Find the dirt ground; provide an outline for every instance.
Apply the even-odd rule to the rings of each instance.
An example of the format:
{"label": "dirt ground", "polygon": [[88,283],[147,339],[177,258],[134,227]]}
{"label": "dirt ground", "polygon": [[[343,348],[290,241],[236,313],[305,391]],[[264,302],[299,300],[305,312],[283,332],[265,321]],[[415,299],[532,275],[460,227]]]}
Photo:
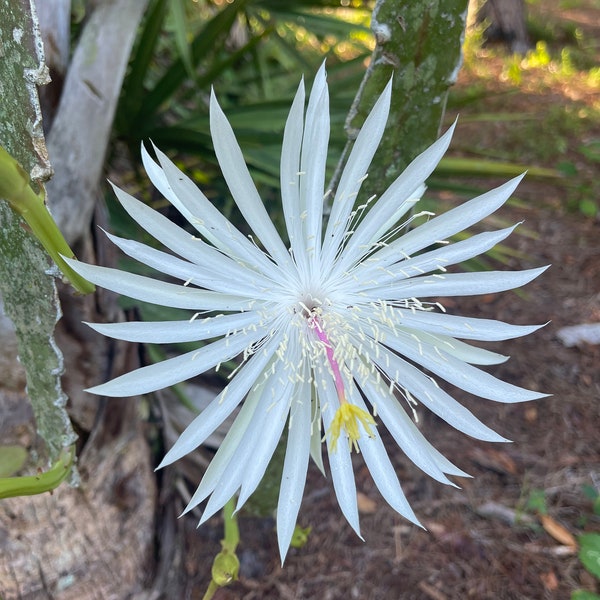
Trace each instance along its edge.
{"label": "dirt ground", "polygon": [[[461,489],[442,486],[416,470],[389,439],[387,446],[409,500],[427,530],[420,530],[399,518],[380,497],[359,455],[354,458],[364,543],[351,530],[338,510],[331,483],[311,466],[300,516],[300,525],[313,527],[305,547],[291,550],[283,569],[279,564],[273,520],[241,518],[240,579],[230,587],[218,590],[215,599],[371,599],[434,600],[470,598],[481,600],[563,600],[578,588],[600,592],[599,585],[583,568],[568,537],[600,529],[600,523],[584,490],[586,486],[600,487],[600,346],[585,344],[568,349],[556,336],[562,326],[600,321],[600,221],[568,210],[569,185],[528,180],[517,191],[522,204],[504,207],[498,214],[509,223],[520,222],[536,236],[513,235],[507,244],[521,254],[502,268],[524,268],[552,264],[550,269],[521,292],[441,301],[453,312],[523,324],[549,323],[545,328],[525,338],[494,345],[494,349],[512,358],[492,372],[511,383],[553,395],[534,403],[504,405],[473,398],[455,389],[455,395],[487,424],[515,443],[495,445],[471,440],[426,411],[419,413],[423,433],[453,462],[474,477],[455,481]],[[197,530],[195,517],[177,523],[188,540],[182,566],[186,576],[181,597],[201,599],[208,583],[208,567],[218,549],[222,531],[218,517]],[[542,93],[525,84],[517,94],[483,97],[475,111],[490,111],[542,113],[565,105],[598,101],[592,89],[557,85]],[[477,140],[481,147],[509,144],[515,123],[475,124],[466,118],[452,147],[462,148]],[[600,122],[576,136],[571,133],[562,158],[578,162],[577,148],[584,139],[600,139]],[[562,16],[599,35],[600,11],[574,11],[564,11]],[[502,88],[500,62],[489,59],[489,89]],[[527,504],[531,497],[544,496],[548,515],[543,518]],[[473,82],[473,74],[465,73],[458,84],[466,88]],[[555,167],[555,155],[545,163],[537,165]],[[467,118],[473,108],[461,109]]]}

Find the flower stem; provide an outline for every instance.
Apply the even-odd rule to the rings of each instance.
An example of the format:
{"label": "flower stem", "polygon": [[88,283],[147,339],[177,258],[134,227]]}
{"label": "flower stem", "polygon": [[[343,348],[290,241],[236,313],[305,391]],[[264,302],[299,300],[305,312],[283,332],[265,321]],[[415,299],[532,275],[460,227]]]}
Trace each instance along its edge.
{"label": "flower stem", "polygon": [[237,579],[239,570],[239,560],[236,555],[235,551],[239,542],[239,529],[235,512],[235,498],[232,497],[225,505],[223,509],[224,527],[224,537],[221,541],[222,550],[216,556],[213,562],[211,571],[212,579],[203,597],[203,600],[211,600],[218,589],[229,584]]}
{"label": "flower stem", "polygon": [[56,463],[48,470],[37,475],[31,476],[0,478],[0,499],[14,497],[40,494],[54,489],[64,481],[70,472],[75,456],[75,446],[70,446],[62,451]]}
{"label": "flower stem", "polygon": [[84,294],[93,293],[95,286],[76,273],[66,263],[62,257],[75,258],[73,253],[46,207],[43,198],[43,192],[38,194],[31,188],[28,175],[22,167],[5,149],[0,146],[0,198],[6,199],[14,210],[20,214],[27,223],[36,237],[69,281],[78,292]]}

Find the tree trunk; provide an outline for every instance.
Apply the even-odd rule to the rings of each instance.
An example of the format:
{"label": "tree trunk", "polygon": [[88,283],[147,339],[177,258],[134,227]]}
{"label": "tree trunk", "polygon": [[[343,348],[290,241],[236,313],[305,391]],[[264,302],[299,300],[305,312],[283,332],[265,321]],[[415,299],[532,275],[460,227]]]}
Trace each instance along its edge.
{"label": "tree trunk", "polygon": [[489,42],[503,42],[507,44],[513,53],[525,54],[531,46],[526,26],[526,12],[524,0],[487,0],[478,12],[477,19],[480,23],[486,20],[489,24],[484,35]]}

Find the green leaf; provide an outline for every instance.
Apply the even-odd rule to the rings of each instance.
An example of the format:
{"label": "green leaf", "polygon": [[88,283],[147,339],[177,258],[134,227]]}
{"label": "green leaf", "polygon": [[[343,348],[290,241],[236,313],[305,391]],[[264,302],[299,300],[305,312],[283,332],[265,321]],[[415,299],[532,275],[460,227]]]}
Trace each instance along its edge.
{"label": "green leaf", "polygon": [[115,126],[117,130],[123,132],[128,130],[133,119],[139,111],[146,92],[144,86],[150,65],[154,57],[158,40],[162,29],[167,9],[167,0],[155,0],[150,6],[139,38],[132,53],[128,74],[123,84],[119,106],[115,118]]}
{"label": "green leaf", "polygon": [[600,600],[600,595],[595,593],[584,590],[577,590],[571,593],[571,600]]}
{"label": "green leaf", "polygon": [[[246,4],[248,0],[237,0],[218,13],[204,25],[193,41],[191,47],[192,64],[196,65],[213,50],[219,39],[224,37],[233,25],[238,14]],[[178,91],[186,79],[187,73],[183,62],[180,58],[174,63],[151,91],[146,96],[137,117],[136,127],[142,127],[146,120],[153,117],[161,106]]]}
{"label": "green leaf", "polygon": [[600,579],[600,533],[587,533],[578,537],[578,541],[580,545],[579,557],[585,568],[597,578]]}
{"label": "green leaf", "polygon": [[533,512],[535,512],[541,515],[546,515],[548,511],[546,502],[545,491],[540,489],[532,490],[526,504],[527,509]]}
{"label": "green leaf", "polygon": [[181,59],[189,77],[193,79],[194,75],[194,69],[192,61],[191,49],[187,37],[187,24],[186,11],[185,7],[187,3],[186,0],[170,0],[171,15],[173,19],[175,38],[176,45]]}

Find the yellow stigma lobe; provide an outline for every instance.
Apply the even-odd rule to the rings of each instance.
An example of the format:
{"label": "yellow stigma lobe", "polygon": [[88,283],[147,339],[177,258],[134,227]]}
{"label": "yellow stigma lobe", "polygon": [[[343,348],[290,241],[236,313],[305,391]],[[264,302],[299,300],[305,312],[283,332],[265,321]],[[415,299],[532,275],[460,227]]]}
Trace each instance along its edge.
{"label": "yellow stigma lobe", "polygon": [[377,427],[374,418],[365,410],[346,401],[340,405],[335,414],[334,418],[328,431],[331,441],[331,450],[335,451],[337,447],[337,442],[343,428],[348,437],[350,448],[359,453],[358,441],[360,437],[359,422],[362,424],[368,436],[373,437],[374,435],[371,427]]}

